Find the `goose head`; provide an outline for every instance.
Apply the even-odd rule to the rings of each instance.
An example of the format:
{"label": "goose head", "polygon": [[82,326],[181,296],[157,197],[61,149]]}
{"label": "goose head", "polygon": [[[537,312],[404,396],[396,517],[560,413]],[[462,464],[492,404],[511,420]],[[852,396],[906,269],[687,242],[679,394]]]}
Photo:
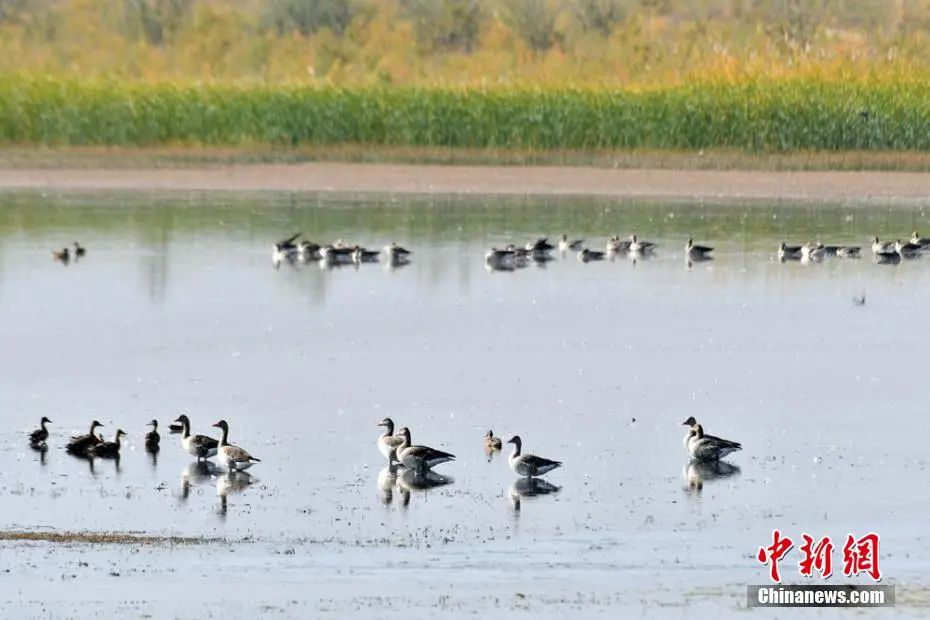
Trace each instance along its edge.
{"label": "goose head", "polygon": [[389,428],[394,426],[394,423],[392,419],[388,417],[384,417],[376,426],[384,427],[388,427]]}
{"label": "goose head", "polygon": [[918,241],[920,238],[920,237],[917,231],[913,231],[911,238],[911,241],[914,242]]}
{"label": "goose head", "polygon": [[485,437],[489,439],[493,437],[493,431],[489,429],[486,433],[485,436]]}
{"label": "goose head", "polygon": [[157,420],[154,419],[145,425],[151,426],[156,429],[157,429],[158,424]]}
{"label": "goose head", "polygon": [[190,426],[190,421],[187,415],[185,414],[181,414],[175,421],[175,422],[179,423]]}
{"label": "goose head", "polygon": [[693,416],[689,416],[682,424],[683,425],[689,426],[693,426],[697,424],[696,420]]}
{"label": "goose head", "polygon": [[510,443],[515,444],[518,448],[522,446],[522,442],[521,438],[517,435],[515,435],[509,439],[506,443]]}
{"label": "goose head", "polygon": [[44,416],[41,419],[40,424],[52,423],[52,421],[48,418]]}
{"label": "goose head", "polygon": [[91,433],[89,434],[94,434],[94,430],[99,427],[103,427],[104,425],[98,421],[97,420],[93,420],[91,426]]}
{"label": "goose head", "polygon": [[411,445],[411,435],[408,427],[402,427],[397,433],[397,435],[402,436],[406,445]]}
{"label": "goose head", "polygon": [[126,434],[123,430],[119,429],[118,428],[115,434],[116,439],[118,440],[122,437],[127,435]]}
{"label": "goose head", "polygon": [[212,425],[212,427],[215,427],[220,429],[225,432],[228,432],[228,423],[224,420],[220,420]]}
{"label": "goose head", "polygon": [[873,244],[878,244],[880,241],[878,236],[874,236],[872,240]]}

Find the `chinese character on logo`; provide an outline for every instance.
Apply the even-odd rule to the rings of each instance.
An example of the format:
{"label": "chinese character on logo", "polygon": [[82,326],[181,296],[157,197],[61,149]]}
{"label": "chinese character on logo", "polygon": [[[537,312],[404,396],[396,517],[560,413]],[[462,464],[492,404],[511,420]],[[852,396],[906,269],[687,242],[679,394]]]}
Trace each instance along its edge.
{"label": "chinese character on logo", "polygon": [[832,561],[833,545],[829,536],[824,537],[815,545],[812,537],[806,534],[802,534],[804,541],[800,548],[804,558],[799,562],[800,573],[802,576],[811,577],[814,569],[818,571],[823,579],[828,579],[832,574]]}
{"label": "chinese character on logo", "polygon": [[856,540],[850,533],[843,550],[844,565],[843,570],[845,576],[854,576],[864,572],[871,576],[874,581],[881,581],[881,575],[879,567],[879,536],[874,533],[870,533]]}
{"label": "chinese character on logo", "polygon": [[780,576],[778,568],[778,563],[793,546],[793,542],[790,538],[782,537],[780,531],[776,529],[773,532],[773,543],[768,547],[760,547],[757,556],[758,561],[763,564],[771,563],[770,570],[770,577],[773,582],[780,583]]}

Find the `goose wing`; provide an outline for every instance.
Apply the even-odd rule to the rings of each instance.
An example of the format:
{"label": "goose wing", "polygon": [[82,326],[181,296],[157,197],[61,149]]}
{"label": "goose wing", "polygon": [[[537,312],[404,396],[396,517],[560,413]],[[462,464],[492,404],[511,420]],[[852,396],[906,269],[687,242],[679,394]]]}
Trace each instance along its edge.
{"label": "goose wing", "polygon": [[560,466],[563,463],[548,459],[531,454],[523,455],[522,461],[527,465],[537,471],[544,468],[551,468]]}
{"label": "goose wing", "polygon": [[251,456],[247,451],[240,447],[231,445],[225,447],[225,453],[228,459],[235,462],[260,462],[260,459]]}
{"label": "goose wing", "polygon": [[43,441],[47,438],[47,432],[43,429],[38,429],[31,432],[29,436],[32,443],[35,443]]}
{"label": "goose wing", "polygon": [[713,247],[706,246],[700,245],[692,245],[691,250],[700,253],[708,253],[713,251]]}
{"label": "goose wing", "polygon": [[740,443],[729,440],[724,439],[714,436],[705,434],[703,438],[707,440],[713,445],[723,448],[730,448],[738,450],[743,449]]}
{"label": "goose wing", "polygon": [[449,453],[426,446],[416,445],[404,450],[404,456],[409,457],[426,460],[431,460],[437,458],[444,458],[453,459],[456,457]]}
{"label": "goose wing", "polygon": [[276,244],[279,248],[286,248],[293,245],[293,243],[302,233],[297,233],[290,237],[281,241]]}

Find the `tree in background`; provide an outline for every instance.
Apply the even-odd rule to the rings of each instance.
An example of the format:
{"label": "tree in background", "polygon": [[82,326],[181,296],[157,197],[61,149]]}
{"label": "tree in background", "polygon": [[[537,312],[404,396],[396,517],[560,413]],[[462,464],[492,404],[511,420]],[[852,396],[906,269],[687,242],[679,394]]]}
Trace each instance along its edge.
{"label": "tree in background", "polygon": [[502,16],[505,23],[535,52],[545,52],[554,45],[557,36],[556,27],[557,8],[552,5],[548,0],[502,0],[503,10]]}
{"label": "tree in background", "polygon": [[131,37],[141,36],[152,45],[161,45],[177,33],[183,25],[186,17],[190,10],[193,0],[123,0],[123,16],[124,28]]}
{"label": "tree in background", "polygon": [[456,51],[469,53],[477,47],[481,28],[487,17],[483,0],[401,0],[406,12],[412,21],[418,45],[423,51]]}
{"label": "tree in background", "polygon": [[629,2],[625,0],[567,0],[567,4],[574,17],[585,31],[595,32],[606,38],[610,36],[615,26],[625,18]]}
{"label": "tree in background", "polygon": [[359,10],[358,0],[270,0],[267,5],[264,20],[279,36],[296,31],[304,36],[308,36],[326,27],[338,36],[343,34]]}

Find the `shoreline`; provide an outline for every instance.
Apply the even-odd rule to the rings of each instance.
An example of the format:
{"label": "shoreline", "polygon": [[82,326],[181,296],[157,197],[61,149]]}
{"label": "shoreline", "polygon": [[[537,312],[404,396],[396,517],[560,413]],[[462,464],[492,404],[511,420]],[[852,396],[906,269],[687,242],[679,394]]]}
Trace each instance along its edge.
{"label": "shoreline", "polygon": [[564,197],[579,196],[657,199],[722,200],[784,200],[818,202],[881,203],[895,202],[912,203],[930,198],[930,172],[706,170],[651,168],[629,168],[615,169],[566,166],[450,166],[426,164],[381,164],[316,162],[289,164],[200,165],[186,168],[111,168],[47,167],[0,168],[0,191],[139,191],[272,192],[371,195],[479,195]]}

